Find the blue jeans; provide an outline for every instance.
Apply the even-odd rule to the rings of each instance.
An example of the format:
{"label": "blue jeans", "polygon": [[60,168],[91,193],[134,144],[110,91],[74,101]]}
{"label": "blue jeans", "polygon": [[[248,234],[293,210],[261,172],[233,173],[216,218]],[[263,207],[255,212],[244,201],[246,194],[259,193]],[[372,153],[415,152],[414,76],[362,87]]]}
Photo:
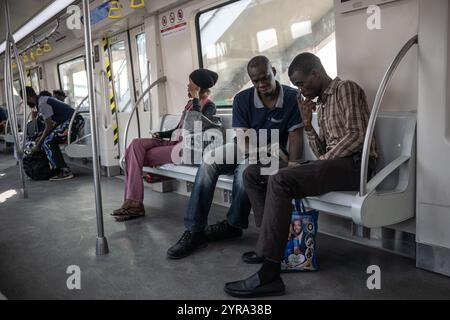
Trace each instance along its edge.
{"label": "blue jeans", "polygon": [[[230,225],[243,229],[248,228],[248,218],[251,208],[251,204],[244,188],[243,179],[243,173],[249,164],[208,164],[204,162],[200,167],[196,175],[195,181],[184,220],[186,229],[192,232],[202,232],[208,224],[208,215],[210,210],[214,195],[215,188],[220,175],[234,173],[232,193],[232,203],[227,215],[227,220]],[[224,156],[226,154],[226,150],[232,144],[229,144],[222,147]]]}

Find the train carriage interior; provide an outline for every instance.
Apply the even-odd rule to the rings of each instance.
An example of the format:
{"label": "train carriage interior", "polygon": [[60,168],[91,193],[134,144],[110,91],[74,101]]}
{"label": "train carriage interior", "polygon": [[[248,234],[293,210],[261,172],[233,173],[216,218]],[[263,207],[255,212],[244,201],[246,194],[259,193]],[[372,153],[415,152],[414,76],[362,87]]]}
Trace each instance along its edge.
{"label": "train carriage interior", "polygon": [[[254,87],[246,64],[255,56],[264,55],[271,61],[278,83],[298,89],[290,80],[289,65],[298,54],[308,52],[318,56],[329,77],[355,81],[365,92],[370,113],[363,147],[359,189],[354,191],[334,192],[302,199],[305,207],[319,212],[316,254],[319,268],[316,272],[296,272],[281,274],[286,287],[285,295],[273,298],[290,300],[357,299],[450,299],[450,81],[450,6],[447,0],[128,0],[1,0],[0,7],[0,106],[7,119],[0,122],[0,300],[73,300],[84,299],[213,300],[231,299],[223,285],[258,271],[260,265],[243,263],[241,254],[254,250],[261,232],[251,211],[249,226],[239,238],[213,242],[181,260],[168,259],[166,253],[185,230],[185,215],[201,167],[188,162],[143,166],[145,217],[121,222],[110,214],[123,204],[129,151],[135,140],[176,128],[185,118],[183,111],[187,99],[187,80],[193,70],[206,68],[215,72],[219,78],[209,93],[216,106],[215,117],[229,133],[236,127],[233,104],[238,93]],[[37,94],[47,91],[56,98],[55,89],[64,91],[63,103],[74,110],[67,120],[66,141],[57,145],[75,178],[62,181],[33,180],[25,172],[25,158],[29,155],[31,138],[38,126],[35,113],[24,100],[30,97],[26,87],[32,87]],[[233,201],[235,179],[231,170],[218,178],[208,219],[209,224],[224,220]],[[198,134],[184,136],[184,154],[202,159],[203,148],[194,148]],[[301,128],[302,143],[300,147],[302,163],[319,161]],[[376,137],[379,156],[373,177],[367,179],[372,134]],[[319,115],[317,111],[312,117],[312,125],[319,132]],[[215,142],[214,138],[200,133],[202,139]],[[72,283],[71,274],[77,274],[81,277]],[[78,128],[80,116],[85,123]],[[377,273],[382,280],[372,280]]]}

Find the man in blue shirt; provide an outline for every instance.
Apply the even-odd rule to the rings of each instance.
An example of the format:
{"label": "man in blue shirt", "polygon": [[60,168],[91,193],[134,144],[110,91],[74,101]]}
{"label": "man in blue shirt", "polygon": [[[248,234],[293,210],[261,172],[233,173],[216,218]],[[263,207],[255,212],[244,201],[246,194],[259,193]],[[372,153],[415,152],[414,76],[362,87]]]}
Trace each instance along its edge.
{"label": "man in blue shirt", "polygon": [[[67,141],[70,121],[75,110],[68,105],[52,97],[39,95],[39,97],[32,87],[26,87],[27,99],[27,104],[32,108],[36,107],[38,112],[45,121],[45,129],[32,151],[32,153],[38,152],[42,149],[46,154],[51,168],[55,171],[56,175],[49,180],[53,181],[57,181],[70,179],[74,177],[71,171],[65,162],[59,146]],[[83,127],[84,123],[83,117],[77,114],[74,119],[71,134],[71,139],[74,140],[79,130]]]}
{"label": "man in blue shirt", "polygon": [[[251,205],[243,185],[243,172],[248,164],[239,162],[235,156],[235,161],[231,163],[224,161],[220,164],[216,163],[210,164],[203,162],[197,173],[193,189],[185,216],[185,224],[186,230],[178,242],[168,249],[167,257],[171,259],[179,259],[187,256],[197,249],[205,247],[208,241],[217,241],[241,236],[244,229],[248,228],[248,217],[251,209]],[[237,94],[233,103],[233,128],[237,129],[238,141],[246,141],[239,139],[239,135],[245,135],[245,131],[253,128],[258,136],[262,128],[269,131],[266,136],[271,137],[270,130],[279,130],[279,145],[285,149],[289,137],[289,160],[296,160],[301,158],[302,130],[302,125],[297,104],[297,91],[290,87],[282,85],[275,79],[276,71],[266,56],[258,56],[251,59],[247,66],[249,76],[254,86]],[[217,181],[220,175],[234,173],[232,196],[232,203],[227,215],[227,219],[214,225],[207,226],[208,216],[212,202]],[[236,155],[243,148],[235,142],[223,145],[218,153],[223,155],[224,159],[231,152]]]}

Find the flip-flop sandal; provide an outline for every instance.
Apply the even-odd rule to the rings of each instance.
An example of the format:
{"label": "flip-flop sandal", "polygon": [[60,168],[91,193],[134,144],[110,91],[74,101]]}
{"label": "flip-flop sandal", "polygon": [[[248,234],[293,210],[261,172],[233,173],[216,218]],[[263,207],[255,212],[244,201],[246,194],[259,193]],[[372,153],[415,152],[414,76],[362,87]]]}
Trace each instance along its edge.
{"label": "flip-flop sandal", "polygon": [[247,252],[242,255],[242,259],[245,263],[252,264],[260,264],[264,262],[264,257],[261,257],[256,254],[256,252],[252,251],[251,252]]}
{"label": "flip-flop sandal", "polygon": [[140,208],[122,208],[121,206],[121,208],[114,210],[113,213],[109,214],[112,216],[116,216],[114,217],[120,216],[129,215],[135,212],[141,212],[141,211],[145,212],[145,210]]}
{"label": "flip-flop sandal", "polygon": [[112,216],[120,216],[126,214],[123,210],[123,208],[120,208],[115,210],[114,209],[113,213],[109,214]]}
{"label": "flip-flop sandal", "polygon": [[145,211],[140,211],[127,209],[123,209],[122,214],[113,217],[117,220],[115,221],[121,222],[129,220],[138,218],[146,216],[145,215]]}

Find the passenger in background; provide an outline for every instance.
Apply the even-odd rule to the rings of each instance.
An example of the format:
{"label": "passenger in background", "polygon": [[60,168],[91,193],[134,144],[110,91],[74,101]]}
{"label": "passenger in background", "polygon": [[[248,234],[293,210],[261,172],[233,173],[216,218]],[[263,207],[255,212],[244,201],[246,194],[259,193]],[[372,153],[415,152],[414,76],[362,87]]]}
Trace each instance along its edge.
{"label": "passenger in background", "polygon": [[58,100],[62,102],[65,102],[66,97],[67,97],[64,91],[60,89],[56,90],[53,90],[53,97]]}
{"label": "passenger in background", "polygon": [[[43,132],[37,141],[35,146],[32,150],[32,154],[38,152],[42,149],[45,153],[49,161],[51,167],[57,174],[53,177],[49,179],[52,181],[57,181],[70,179],[74,177],[71,171],[67,165],[60,150],[59,145],[67,142],[68,129],[72,116],[75,111],[68,105],[52,97],[47,96],[37,95],[33,88],[26,86],[27,105],[32,108],[36,107],[38,112],[43,118],[45,122],[45,127]],[[71,132],[72,136],[74,140],[78,132],[84,125],[84,120],[82,116],[77,114],[74,119]],[[20,96],[24,97],[22,91]]]}
{"label": "passenger in background", "polygon": [[[217,81],[218,76],[215,72],[205,69],[197,69],[190,74],[187,88],[189,101],[185,107],[181,119],[176,128],[165,132],[158,132],[153,134],[153,138],[141,139],[134,139],[126,151],[125,159],[126,165],[126,177],[124,201],[120,209],[115,210],[112,214],[117,221],[124,221],[144,216],[145,212],[143,201],[143,166],[155,166],[172,163],[171,154],[174,147],[182,141],[180,136],[172,136],[176,129],[182,129],[186,112],[192,110],[202,112],[203,115],[211,119],[216,113],[216,105],[209,99],[210,91]],[[165,137],[173,140],[163,140]]]}
{"label": "passenger in background", "polygon": [[7,119],[8,119],[7,113],[1,106],[0,108],[0,133],[3,133],[5,129]]}
{"label": "passenger in background", "polygon": [[[268,177],[260,175],[260,165],[250,166],[244,173],[244,182],[256,217],[263,219],[256,249],[257,255],[265,258],[261,269],[247,279],[225,284],[225,292],[236,297],[257,297],[284,294],[285,287],[280,275],[281,262],[286,245],[286,231],[291,223],[292,199],[300,199],[305,197],[321,195],[333,191],[354,191],[359,189],[362,150],[370,114],[364,91],[353,81],[343,81],[339,78],[331,79],[326,72],[319,58],[311,53],[302,53],[295,58],[289,68],[289,76],[291,81],[307,99],[298,103],[310,146],[319,160],[303,163],[297,163],[279,170],[277,174]],[[374,172],[377,156],[376,145],[373,141],[370,155],[369,176]],[[312,113],[317,110],[318,114],[319,133],[312,127]],[[318,96],[318,104],[312,101]]]}
{"label": "passenger in background", "polygon": [[43,90],[41,92],[40,90],[39,96],[45,96],[52,97],[52,95],[49,91]]}
{"label": "passenger in background", "polygon": [[[44,131],[45,127],[45,120],[39,115],[37,110],[34,107],[31,114],[31,119],[27,124],[27,139],[30,141],[36,141]],[[52,97],[51,93],[45,90],[43,90],[39,93],[38,97],[46,96],[48,97]]]}
{"label": "passenger in background", "polygon": [[[184,218],[186,230],[177,243],[168,249],[167,257],[171,259],[179,259],[187,256],[199,248],[205,247],[208,241],[218,241],[242,236],[243,230],[248,228],[248,218],[251,206],[243,184],[243,173],[248,164],[237,160],[238,149],[245,156],[248,152],[235,142],[225,144],[218,153],[225,156],[232,153],[236,156],[234,163],[216,163],[210,164],[203,162],[197,173],[194,186]],[[258,136],[261,129],[267,129],[269,139],[271,135],[270,130],[279,130],[280,148],[285,150],[289,137],[289,159],[296,160],[300,159],[301,155],[302,124],[297,106],[297,91],[291,87],[282,85],[275,79],[276,71],[267,57],[263,56],[256,56],[250,60],[247,66],[247,72],[254,86],[239,93],[234,97],[232,126],[237,130],[238,136],[248,130],[255,130]],[[207,226],[209,214],[218,178],[223,174],[234,174],[232,193],[232,201],[226,219],[213,225]]]}

